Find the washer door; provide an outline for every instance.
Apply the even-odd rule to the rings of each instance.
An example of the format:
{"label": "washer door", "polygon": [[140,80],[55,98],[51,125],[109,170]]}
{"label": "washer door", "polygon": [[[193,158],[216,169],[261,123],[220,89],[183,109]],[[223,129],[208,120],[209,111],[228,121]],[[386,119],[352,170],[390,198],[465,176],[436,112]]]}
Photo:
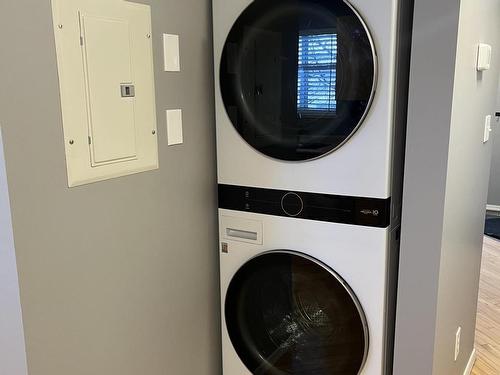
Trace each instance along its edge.
{"label": "washer door", "polygon": [[300,375],[355,375],[359,373],[365,362],[368,346],[368,334],[366,320],[360,304],[352,291],[338,275],[326,266],[303,254],[287,251],[273,251],[254,258],[247,263],[236,273],[229,286],[225,303],[225,312],[227,328],[232,343],[240,358],[252,374],[281,375],[287,374]]}
{"label": "washer door", "polygon": [[228,116],[238,132],[248,144],[262,153],[273,158],[290,161],[302,161],[318,158],[340,147],[354,134],[367,114],[373,98],[376,82],[376,64],[373,43],[366,26],[354,8],[343,0],[255,0],[241,15],[231,29],[223,50],[220,69],[221,93]]}

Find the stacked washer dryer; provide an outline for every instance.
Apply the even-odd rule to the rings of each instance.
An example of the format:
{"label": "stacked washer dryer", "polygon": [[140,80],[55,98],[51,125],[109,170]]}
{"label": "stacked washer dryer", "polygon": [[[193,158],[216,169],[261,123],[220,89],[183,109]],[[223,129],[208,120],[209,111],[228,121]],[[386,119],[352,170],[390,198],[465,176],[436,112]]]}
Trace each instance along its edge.
{"label": "stacked washer dryer", "polygon": [[218,164],[223,375],[275,374],[310,375],[330,374],[353,375],[360,374],[375,375],[391,373],[400,208],[409,62],[409,43],[411,27],[411,0],[213,0]]}

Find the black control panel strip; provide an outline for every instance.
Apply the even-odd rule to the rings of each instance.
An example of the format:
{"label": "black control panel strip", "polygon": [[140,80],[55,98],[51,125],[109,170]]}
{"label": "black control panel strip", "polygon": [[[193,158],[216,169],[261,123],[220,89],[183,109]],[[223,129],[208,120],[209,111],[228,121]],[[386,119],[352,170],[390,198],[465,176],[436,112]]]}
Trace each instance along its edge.
{"label": "black control panel strip", "polygon": [[390,225],[390,199],[367,198],[311,193],[229,185],[220,184],[218,189],[219,195],[219,208],[224,209],[279,216],[338,223],[385,228]]}

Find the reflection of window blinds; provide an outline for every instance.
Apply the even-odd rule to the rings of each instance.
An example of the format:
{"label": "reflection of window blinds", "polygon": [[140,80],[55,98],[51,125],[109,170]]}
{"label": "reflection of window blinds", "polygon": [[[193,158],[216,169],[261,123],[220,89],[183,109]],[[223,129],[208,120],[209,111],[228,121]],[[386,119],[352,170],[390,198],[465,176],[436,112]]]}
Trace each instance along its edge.
{"label": "reflection of window blinds", "polygon": [[337,52],[337,34],[309,34],[299,36],[298,77],[298,85],[297,106],[299,114],[321,112],[335,113],[336,109],[336,74]]}

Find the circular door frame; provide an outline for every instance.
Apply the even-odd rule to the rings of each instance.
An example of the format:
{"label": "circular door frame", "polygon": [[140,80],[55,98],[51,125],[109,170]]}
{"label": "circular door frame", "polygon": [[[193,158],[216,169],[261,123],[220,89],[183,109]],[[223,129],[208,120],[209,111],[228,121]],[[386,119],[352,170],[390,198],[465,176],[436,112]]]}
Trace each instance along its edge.
{"label": "circular door frame", "polygon": [[346,138],[334,148],[323,154],[313,158],[302,160],[287,160],[275,158],[266,154],[250,145],[236,129],[230,118],[225,105],[220,82],[221,78],[221,68],[224,51],[228,37],[236,23],[246,9],[251,6],[255,0],[251,0],[238,15],[236,19],[230,27],[225,38],[222,46],[217,69],[218,75],[219,94],[221,98],[227,121],[231,124],[231,128],[243,142],[247,146],[253,151],[268,159],[284,163],[295,164],[305,163],[314,161],[330,155],[341,148],[350,141],[353,136],[359,131],[371,111],[377,90],[379,81],[379,58],[372,33],[360,11],[352,4],[347,0],[341,0],[351,9],[362,25],[367,35],[370,45],[373,58],[373,71],[374,71],[372,88],[365,111],[357,124]]}
{"label": "circular door frame", "polygon": [[[300,257],[313,263],[325,270],[341,284],[355,305],[361,321],[364,335],[365,345],[362,362],[361,361],[360,372],[366,364],[370,345],[369,332],[369,328],[367,318],[361,303],[353,290],[345,280],[332,268],[323,262],[305,253],[291,250],[271,250],[263,252],[248,259],[234,272],[226,287],[224,298],[224,323],[233,349],[241,362],[241,358],[234,345],[228,330],[226,313],[227,307],[227,294],[230,286],[234,278],[247,264],[253,260],[269,254],[286,254]],[[264,365],[274,369],[274,366],[266,361],[259,353],[257,353],[262,359]]]}

